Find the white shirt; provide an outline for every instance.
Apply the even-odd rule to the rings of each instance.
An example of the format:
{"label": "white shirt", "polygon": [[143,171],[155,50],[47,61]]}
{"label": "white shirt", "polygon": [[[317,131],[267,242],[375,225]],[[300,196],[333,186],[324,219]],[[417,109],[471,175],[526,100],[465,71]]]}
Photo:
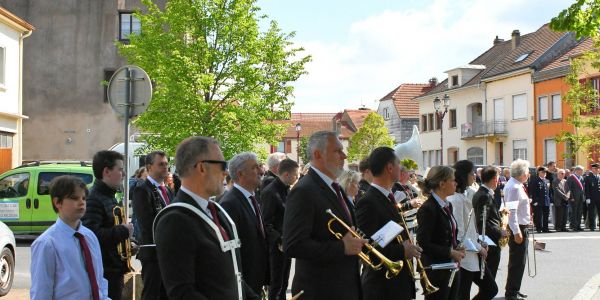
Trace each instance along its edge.
{"label": "white shirt", "polygon": [[372,186],[378,190],[387,198],[388,196],[389,195],[393,193],[391,191],[384,188],[374,183],[371,183],[371,187]]}
{"label": "white shirt", "polygon": [[212,219],[212,214],[208,208],[209,201],[203,198],[187,189],[183,186],[182,187],[181,185],[180,190],[191,196],[206,214]]}
{"label": "white shirt", "polygon": [[[529,225],[531,221],[529,204],[530,200],[524,189],[523,184],[511,176],[504,188],[504,195],[507,208],[510,210],[509,219],[509,227],[514,234],[521,233],[518,225]],[[517,204],[510,204],[510,202],[517,202]]]}
{"label": "white shirt", "polygon": [[310,168],[316,172],[319,176],[327,185],[333,192],[333,193],[337,195],[336,191],[335,190],[332,185],[333,182],[337,182],[333,179],[332,179],[326,175],[316,168],[312,166]]}
{"label": "white shirt", "polygon": [[241,191],[250,205],[252,209],[256,216],[256,209],[253,204],[251,199],[249,198],[254,195],[253,191],[252,193],[248,191],[241,186],[236,183],[234,183],[234,187]]}
{"label": "white shirt", "polygon": [[[453,210],[453,214],[457,222],[458,238],[462,243],[465,243],[466,239],[470,239],[479,250],[482,248],[478,242],[478,234],[476,230],[475,219],[473,215],[469,218],[469,214],[473,208],[472,203],[472,198],[476,191],[473,186],[468,186],[464,193],[456,193],[448,197],[447,200],[452,204]],[[460,267],[468,271],[475,272],[481,271],[477,252],[466,251],[465,258],[460,262]],[[468,232],[464,233],[468,226]],[[469,221],[471,225],[467,225]]]}

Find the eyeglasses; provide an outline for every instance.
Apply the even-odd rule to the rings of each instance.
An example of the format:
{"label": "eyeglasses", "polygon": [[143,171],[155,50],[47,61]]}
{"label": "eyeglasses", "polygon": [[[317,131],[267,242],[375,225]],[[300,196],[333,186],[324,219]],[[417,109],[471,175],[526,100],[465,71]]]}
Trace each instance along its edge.
{"label": "eyeglasses", "polygon": [[216,164],[220,164],[221,166],[222,171],[226,171],[228,168],[228,163],[227,161],[215,160],[202,160],[198,162],[201,163],[207,163]]}

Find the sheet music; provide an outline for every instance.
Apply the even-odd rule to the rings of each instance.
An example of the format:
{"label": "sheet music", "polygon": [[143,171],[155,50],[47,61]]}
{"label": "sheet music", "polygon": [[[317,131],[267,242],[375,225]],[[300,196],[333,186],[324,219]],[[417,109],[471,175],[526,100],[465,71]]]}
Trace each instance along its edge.
{"label": "sheet music", "polygon": [[395,222],[390,221],[376,232],[371,238],[373,241],[383,248],[389,244],[392,240],[404,230],[402,226]]}
{"label": "sheet music", "polygon": [[407,197],[406,193],[405,193],[401,191],[396,191],[394,194],[394,196],[396,203],[399,203]]}
{"label": "sheet music", "polygon": [[480,235],[479,238],[481,240],[487,244],[489,246],[497,246],[487,235],[483,236],[484,235]]}
{"label": "sheet music", "polygon": [[477,252],[478,252],[478,250],[476,246],[473,241],[469,238],[467,238],[464,243],[465,249],[466,251]]}

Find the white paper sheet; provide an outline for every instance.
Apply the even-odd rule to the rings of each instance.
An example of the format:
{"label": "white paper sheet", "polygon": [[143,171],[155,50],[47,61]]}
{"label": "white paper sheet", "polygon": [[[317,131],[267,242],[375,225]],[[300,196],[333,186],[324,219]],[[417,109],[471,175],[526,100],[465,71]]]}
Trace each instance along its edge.
{"label": "white paper sheet", "polygon": [[399,203],[407,197],[405,192],[400,191],[396,191],[394,194],[394,196],[396,203]]}
{"label": "white paper sheet", "polygon": [[497,246],[487,235],[483,236],[481,235],[479,236],[480,240],[484,241],[488,246]]}
{"label": "white paper sheet", "polygon": [[467,238],[463,243],[466,251],[474,252],[478,252],[477,248],[473,241],[471,239]]}
{"label": "white paper sheet", "polygon": [[386,246],[399,234],[403,231],[403,227],[401,227],[397,222],[390,221],[385,225],[372,236],[371,239],[378,244],[382,248]]}

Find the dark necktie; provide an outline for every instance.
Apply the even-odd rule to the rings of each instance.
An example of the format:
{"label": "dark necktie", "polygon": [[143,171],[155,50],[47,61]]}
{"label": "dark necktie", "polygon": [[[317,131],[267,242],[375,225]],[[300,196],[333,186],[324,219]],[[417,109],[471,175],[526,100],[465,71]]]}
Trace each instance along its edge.
{"label": "dark necktie", "polygon": [[448,205],[443,208],[447,215],[450,221],[452,234],[452,245],[455,249],[457,247],[456,228],[456,226],[453,220],[453,217],[452,212],[449,205]]}
{"label": "dark necktie", "polygon": [[170,203],[170,202],[166,188],[164,185],[162,185],[158,187],[160,190],[166,205],[169,205]]}
{"label": "dark necktie", "polygon": [[332,186],[336,192],[337,197],[340,204],[342,208],[345,212],[349,221],[352,222],[351,214],[347,205],[343,198],[339,184],[335,182],[332,182]]}
{"label": "dark necktie", "polygon": [[225,241],[229,240],[229,236],[223,227],[221,226],[220,221],[218,217],[216,207],[214,203],[209,201],[208,208],[210,210],[213,221],[216,224],[220,231],[222,236]]}
{"label": "dark necktie", "polygon": [[79,240],[80,246],[83,253],[85,264],[86,269],[90,283],[91,287],[92,297],[93,300],[100,300],[99,294],[99,290],[93,265],[92,260],[91,254],[87,243],[85,238],[80,232],[75,232],[74,236]]}
{"label": "dark necktie", "polygon": [[254,207],[254,211],[257,219],[257,224],[261,233],[264,239],[266,237],[265,235],[261,212],[259,205],[255,197],[253,196],[248,197],[250,198]]}
{"label": "dark necktie", "polygon": [[394,205],[395,205],[395,198],[392,193],[389,193],[388,195],[388,199],[389,199],[391,204]]}

